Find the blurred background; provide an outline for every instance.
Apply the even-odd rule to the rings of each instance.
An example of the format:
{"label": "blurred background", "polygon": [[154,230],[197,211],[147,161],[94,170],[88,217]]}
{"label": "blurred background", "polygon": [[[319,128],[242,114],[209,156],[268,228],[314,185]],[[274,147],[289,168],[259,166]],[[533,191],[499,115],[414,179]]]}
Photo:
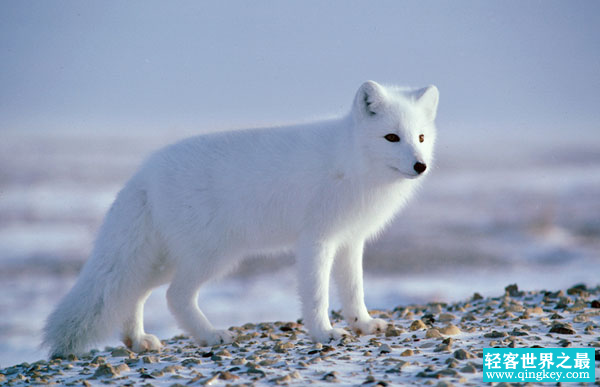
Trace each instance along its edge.
{"label": "blurred background", "polygon": [[[378,241],[368,246],[365,259],[367,303],[370,308],[391,308],[405,303],[458,300],[476,293],[500,296],[506,284],[517,282],[522,289],[554,290],[582,282],[594,287],[600,282],[600,28],[597,22],[600,6],[598,1],[450,1],[311,1],[296,2],[94,1],[1,1],[0,7],[0,367],[41,358],[46,354],[38,348],[44,319],[73,283],[92,246],[102,218],[121,186],[151,151],[183,137],[208,131],[291,122],[347,113],[357,87],[366,80],[411,86],[437,85],[441,93],[438,127],[437,164],[418,195]],[[202,290],[199,302],[208,316],[219,326],[240,325],[249,321],[294,320],[300,317],[291,256],[273,260],[253,258],[237,271]],[[152,295],[146,309],[146,329],[164,339],[180,332],[166,308],[163,287]],[[333,293],[333,308],[340,307]]]}

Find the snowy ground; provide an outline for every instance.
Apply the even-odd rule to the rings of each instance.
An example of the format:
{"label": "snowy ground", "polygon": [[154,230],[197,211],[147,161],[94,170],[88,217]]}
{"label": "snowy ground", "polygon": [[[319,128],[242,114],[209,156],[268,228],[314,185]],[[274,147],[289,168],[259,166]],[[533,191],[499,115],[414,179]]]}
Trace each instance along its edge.
{"label": "snowy ground", "polygon": [[[328,343],[313,343],[308,337],[302,324],[294,321],[263,322],[230,327],[235,343],[211,347],[200,347],[184,335],[163,340],[164,347],[158,352],[135,354],[121,346],[65,359],[41,360],[0,369],[0,382],[6,381],[15,386],[52,383],[72,385],[128,385],[147,383],[158,386],[195,385],[298,385],[335,383],[376,386],[425,384],[442,386],[463,385],[480,386],[482,380],[483,348],[494,347],[570,347],[581,348],[596,347],[594,358],[600,360],[599,322],[600,310],[600,286],[593,289],[580,286],[558,292],[521,292],[513,285],[500,297],[483,298],[479,295],[456,303],[430,303],[419,305],[402,305],[390,310],[371,311],[373,315],[388,322],[387,330],[378,334],[362,336],[351,335]],[[596,374],[596,382],[600,381],[600,362],[591,359],[587,372]],[[331,320],[336,327],[347,327],[338,312],[331,312]]]}
{"label": "snowy ground", "polygon": [[[573,138],[566,142],[546,137],[532,145],[533,134],[508,143],[489,136],[478,140],[454,138],[441,133],[437,166],[418,195],[381,239],[368,247],[365,260],[367,305],[372,308],[387,309],[412,302],[457,301],[478,292],[484,295],[499,295],[508,283],[517,283],[525,290],[556,290],[582,282],[595,287],[600,281],[600,142],[596,133],[593,138]],[[86,132],[9,132],[3,132],[0,144],[0,308],[0,367],[42,358],[44,354],[37,348],[44,319],[61,296],[67,292],[90,249],[103,215],[120,187],[149,151],[189,133],[180,132],[162,133],[118,132],[97,134]],[[200,302],[209,317],[219,326],[239,326],[248,322],[295,320],[300,317],[293,272],[287,264],[294,262],[290,256],[277,260],[253,259],[229,277],[210,285],[201,293]],[[180,333],[166,309],[163,289],[158,289],[149,300],[146,310],[147,330],[165,338]]]}

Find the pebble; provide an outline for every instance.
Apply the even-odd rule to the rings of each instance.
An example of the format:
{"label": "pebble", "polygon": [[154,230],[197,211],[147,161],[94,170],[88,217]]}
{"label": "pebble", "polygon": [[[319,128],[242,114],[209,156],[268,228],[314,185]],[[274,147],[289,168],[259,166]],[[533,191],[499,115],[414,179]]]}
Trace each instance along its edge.
{"label": "pebble", "polygon": [[535,306],[537,307],[529,308],[527,309],[527,313],[530,314],[541,314],[543,313],[543,309],[539,306]]}
{"label": "pebble", "polygon": [[518,290],[518,285],[516,284],[512,284],[505,287],[505,293],[512,297],[521,297],[523,294],[524,293]]}
{"label": "pebble", "polygon": [[477,371],[477,370],[473,365],[469,364],[466,365],[460,369],[460,372],[471,373],[476,373]]}
{"label": "pebble", "polygon": [[280,353],[286,353],[288,349],[290,349],[294,348],[294,344],[291,342],[286,342],[278,341],[273,348],[275,352]]}
{"label": "pebble", "polygon": [[158,363],[159,361],[157,357],[155,356],[143,356],[142,359],[143,363],[148,364]]}
{"label": "pebble", "polygon": [[399,336],[404,332],[402,329],[391,326],[388,326],[385,333],[385,337],[395,337]]}
{"label": "pebble", "polygon": [[553,324],[549,332],[552,333],[564,334],[568,334],[571,335],[576,333],[576,332],[571,325],[572,324],[566,323],[558,322]]}
{"label": "pebble", "polygon": [[[200,359],[190,358],[189,358],[182,360],[180,364],[184,367],[192,367],[196,365],[198,365],[202,363]],[[152,359],[148,359],[150,360],[148,362],[144,361],[144,363],[152,363]]]}
{"label": "pebble", "polygon": [[120,347],[115,349],[111,352],[111,356],[114,357],[129,357],[134,355],[135,354],[131,351],[123,347]]}
{"label": "pebble", "polygon": [[410,331],[416,331],[422,329],[427,329],[427,327],[423,321],[419,320],[414,320],[411,324],[409,328]]}
{"label": "pebble", "polygon": [[111,378],[117,375],[118,375],[118,373],[116,369],[110,364],[101,364],[96,370],[94,374],[94,377],[98,378],[107,377]]}
{"label": "pebble", "polygon": [[470,358],[474,358],[475,356],[464,349],[461,348],[461,349],[456,350],[453,354],[454,358],[461,360],[470,359]]}
{"label": "pebble", "polygon": [[337,376],[339,372],[333,371],[326,374],[322,377],[322,380],[329,382],[338,382]]}
{"label": "pebble", "polygon": [[494,330],[493,331],[488,333],[484,334],[484,337],[489,338],[501,338],[506,337],[509,335],[505,332],[501,332]]}
{"label": "pebble", "polygon": [[448,322],[452,321],[456,319],[456,316],[452,314],[448,313],[441,313],[438,317],[438,321],[443,322]]}
{"label": "pebble", "polygon": [[442,336],[439,330],[435,328],[430,328],[432,329],[428,329],[425,336],[427,338],[441,338]]}
{"label": "pebble", "polygon": [[451,352],[452,348],[452,345],[448,343],[442,343],[438,345],[437,345],[433,352]]}
{"label": "pebble", "polygon": [[456,326],[452,324],[448,324],[448,325],[440,329],[439,330],[440,333],[444,335],[456,335],[461,333],[461,330]]}

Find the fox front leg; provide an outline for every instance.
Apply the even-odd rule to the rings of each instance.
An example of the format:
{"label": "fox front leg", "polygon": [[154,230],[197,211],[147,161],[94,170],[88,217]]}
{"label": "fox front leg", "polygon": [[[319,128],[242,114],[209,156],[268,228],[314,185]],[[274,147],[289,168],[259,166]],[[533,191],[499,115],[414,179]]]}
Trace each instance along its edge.
{"label": "fox front leg", "polygon": [[298,268],[299,280],[299,288],[302,304],[302,310],[304,322],[310,336],[316,341],[326,343],[333,339],[338,339],[349,334],[346,330],[339,328],[333,328],[328,316],[329,299],[329,281],[335,250],[333,246],[321,243],[305,243],[299,245],[296,256]]}
{"label": "fox front leg", "polygon": [[363,256],[364,242],[360,241],[345,245],[340,248],[335,258],[333,272],[342,304],[342,313],[347,322],[357,334],[371,334],[385,331],[387,324],[383,319],[375,319],[370,316],[364,301],[363,277],[362,262]]}

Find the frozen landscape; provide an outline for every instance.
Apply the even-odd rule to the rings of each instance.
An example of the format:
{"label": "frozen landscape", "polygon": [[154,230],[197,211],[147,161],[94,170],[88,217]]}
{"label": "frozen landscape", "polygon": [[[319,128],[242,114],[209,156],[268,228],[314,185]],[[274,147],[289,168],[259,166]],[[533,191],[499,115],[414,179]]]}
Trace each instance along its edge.
{"label": "frozen landscape", "polygon": [[[502,140],[489,134],[482,138],[459,141],[448,136],[449,129],[441,128],[437,164],[421,191],[380,239],[368,246],[365,259],[367,304],[370,308],[383,309],[414,302],[448,302],[463,299],[477,292],[487,296],[499,296],[507,283],[516,283],[526,290],[558,290],[581,282],[593,287],[599,283],[600,252],[600,139],[591,134],[557,146],[540,140],[536,150],[528,146],[535,138],[520,137],[521,144],[503,144],[504,153],[495,151]],[[100,134],[63,131],[59,132],[5,132],[0,147],[0,173],[3,177],[0,200],[0,281],[2,321],[0,327],[0,365],[36,360],[45,355],[38,347],[43,320],[72,284],[91,247],[102,218],[121,186],[150,151],[191,133],[109,132]],[[216,325],[226,327],[250,322],[294,320],[300,317],[292,257],[270,258],[251,258],[231,275],[206,287],[201,293],[199,303]],[[148,301],[146,312],[147,330],[165,338],[181,333],[166,307],[164,288],[159,288]]]}
{"label": "frozen landscape", "polygon": [[[310,342],[303,325],[295,321],[251,323],[229,328],[235,338],[232,344],[201,348],[186,336],[180,335],[162,341],[164,347],[159,351],[136,354],[121,346],[95,350],[80,357],[71,355],[64,359],[41,360],[0,369],[0,381],[13,386],[27,386],[33,384],[52,384],[98,386],[109,384],[127,386],[135,384],[176,387],[190,385],[235,385],[254,386],[328,384],[379,386],[400,385],[433,385],[444,387],[456,385],[481,386],[485,358],[482,348],[576,348],[599,347],[597,320],[600,315],[600,287],[588,288],[580,285],[555,292],[523,292],[514,285],[509,285],[502,296],[485,298],[477,293],[466,300],[454,303],[431,302],[427,304],[400,306],[387,310],[372,310],[372,314],[389,322],[387,329],[377,335],[349,336],[324,344]],[[598,383],[600,370],[600,349],[590,353],[584,371]],[[331,319],[334,326],[346,326],[338,312],[332,311]],[[566,371],[551,378],[560,383],[569,381]],[[527,385],[547,385],[534,380]]]}

